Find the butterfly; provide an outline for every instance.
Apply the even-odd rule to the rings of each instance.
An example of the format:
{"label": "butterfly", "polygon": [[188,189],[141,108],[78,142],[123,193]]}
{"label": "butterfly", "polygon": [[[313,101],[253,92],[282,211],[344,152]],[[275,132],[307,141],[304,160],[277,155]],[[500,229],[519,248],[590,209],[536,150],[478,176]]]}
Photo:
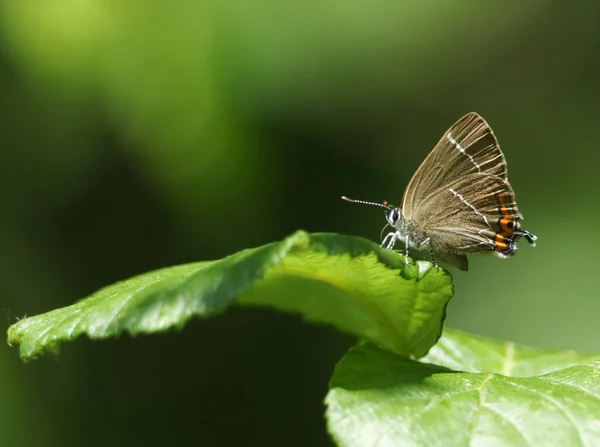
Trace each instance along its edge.
{"label": "butterfly", "polygon": [[472,112],[464,116],[448,129],[412,177],[407,187],[400,207],[390,205],[386,202],[380,203],[355,200],[342,196],[345,201],[385,207],[387,223],[394,229],[383,238],[382,246],[392,250],[399,240],[406,246],[405,261],[408,265],[408,249],[429,250],[432,262],[438,270],[437,258],[466,271],[468,267],[467,255],[478,252],[492,251],[502,258],[508,258],[514,255],[518,248],[518,240],[523,237],[534,246],[538,236],[520,228],[520,223],[523,218],[517,207],[515,195],[507,177],[507,164],[493,131],[484,119],[476,113]]}

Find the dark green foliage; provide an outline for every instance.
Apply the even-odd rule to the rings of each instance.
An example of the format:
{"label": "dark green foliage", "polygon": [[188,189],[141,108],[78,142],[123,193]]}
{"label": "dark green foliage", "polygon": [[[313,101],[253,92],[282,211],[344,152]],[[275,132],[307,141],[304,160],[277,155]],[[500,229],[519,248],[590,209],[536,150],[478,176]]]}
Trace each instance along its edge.
{"label": "dark green foliage", "polygon": [[26,361],[82,335],[95,339],[160,332],[184,326],[192,317],[206,318],[224,312],[230,305],[261,306],[300,314],[308,321],[334,326],[362,340],[337,365],[326,400],[328,428],[339,446],[491,446],[598,445],[600,438],[600,355],[561,351],[542,351],[447,330],[439,341],[447,303],[454,293],[450,275],[443,270],[438,271],[428,262],[420,261],[405,265],[403,256],[362,238],[331,234],[310,234],[300,231],[280,242],[246,250],[218,261],[195,263],[161,269],[111,285],[70,306],[22,320],[9,328],[9,344],[19,344],[21,357]]}

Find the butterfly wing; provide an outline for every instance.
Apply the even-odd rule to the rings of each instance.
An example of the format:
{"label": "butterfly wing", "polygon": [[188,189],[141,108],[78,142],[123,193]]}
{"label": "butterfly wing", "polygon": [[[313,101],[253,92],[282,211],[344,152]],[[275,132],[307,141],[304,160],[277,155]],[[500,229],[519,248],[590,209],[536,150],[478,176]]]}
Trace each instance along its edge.
{"label": "butterfly wing", "polygon": [[481,251],[494,250],[504,257],[512,256],[517,249],[517,240],[521,237],[525,237],[534,244],[536,237],[529,232],[520,230],[520,223],[522,216],[517,207],[514,193],[511,186],[507,180],[491,174],[477,172],[457,179],[439,189],[421,202],[412,220],[421,228],[426,228],[426,232],[431,241],[434,252],[461,255]]}
{"label": "butterfly wing", "polygon": [[504,156],[493,132],[485,120],[476,113],[472,112],[463,117],[450,127],[414,174],[405,191],[402,207],[403,216],[410,220],[419,208],[421,203],[437,192],[440,188],[444,188],[457,179],[471,175],[484,173],[506,180],[507,172]]}

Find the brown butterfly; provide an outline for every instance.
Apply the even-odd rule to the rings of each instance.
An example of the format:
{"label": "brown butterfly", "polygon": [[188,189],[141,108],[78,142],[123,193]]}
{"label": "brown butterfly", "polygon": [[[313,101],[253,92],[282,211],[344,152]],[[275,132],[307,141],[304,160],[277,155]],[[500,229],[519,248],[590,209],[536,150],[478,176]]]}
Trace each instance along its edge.
{"label": "brown butterfly", "polygon": [[520,222],[523,218],[517,207],[513,190],[507,178],[507,164],[494,133],[485,120],[476,113],[469,113],[455,123],[444,135],[414,174],[406,189],[401,207],[394,207],[385,202],[381,204],[342,197],[346,201],[379,206],[387,208],[386,217],[388,223],[394,230],[383,239],[382,246],[392,249],[398,240],[406,245],[405,259],[407,264],[409,247],[420,250],[428,248],[434,265],[439,269],[436,258],[456,266],[462,270],[468,270],[467,254],[494,250],[501,258],[511,257],[518,249],[517,241],[522,237],[535,247],[536,235],[520,229]]}

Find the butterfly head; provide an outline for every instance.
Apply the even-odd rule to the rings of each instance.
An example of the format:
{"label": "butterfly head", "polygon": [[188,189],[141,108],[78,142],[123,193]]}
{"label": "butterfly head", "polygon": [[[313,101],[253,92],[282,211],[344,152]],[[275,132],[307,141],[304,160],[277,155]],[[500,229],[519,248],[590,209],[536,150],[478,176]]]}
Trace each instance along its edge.
{"label": "butterfly head", "polygon": [[[401,211],[399,208],[395,207],[390,207],[390,208],[386,215],[386,218],[388,222],[392,227],[396,228],[402,216]],[[387,201],[383,203],[387,205]]]}

